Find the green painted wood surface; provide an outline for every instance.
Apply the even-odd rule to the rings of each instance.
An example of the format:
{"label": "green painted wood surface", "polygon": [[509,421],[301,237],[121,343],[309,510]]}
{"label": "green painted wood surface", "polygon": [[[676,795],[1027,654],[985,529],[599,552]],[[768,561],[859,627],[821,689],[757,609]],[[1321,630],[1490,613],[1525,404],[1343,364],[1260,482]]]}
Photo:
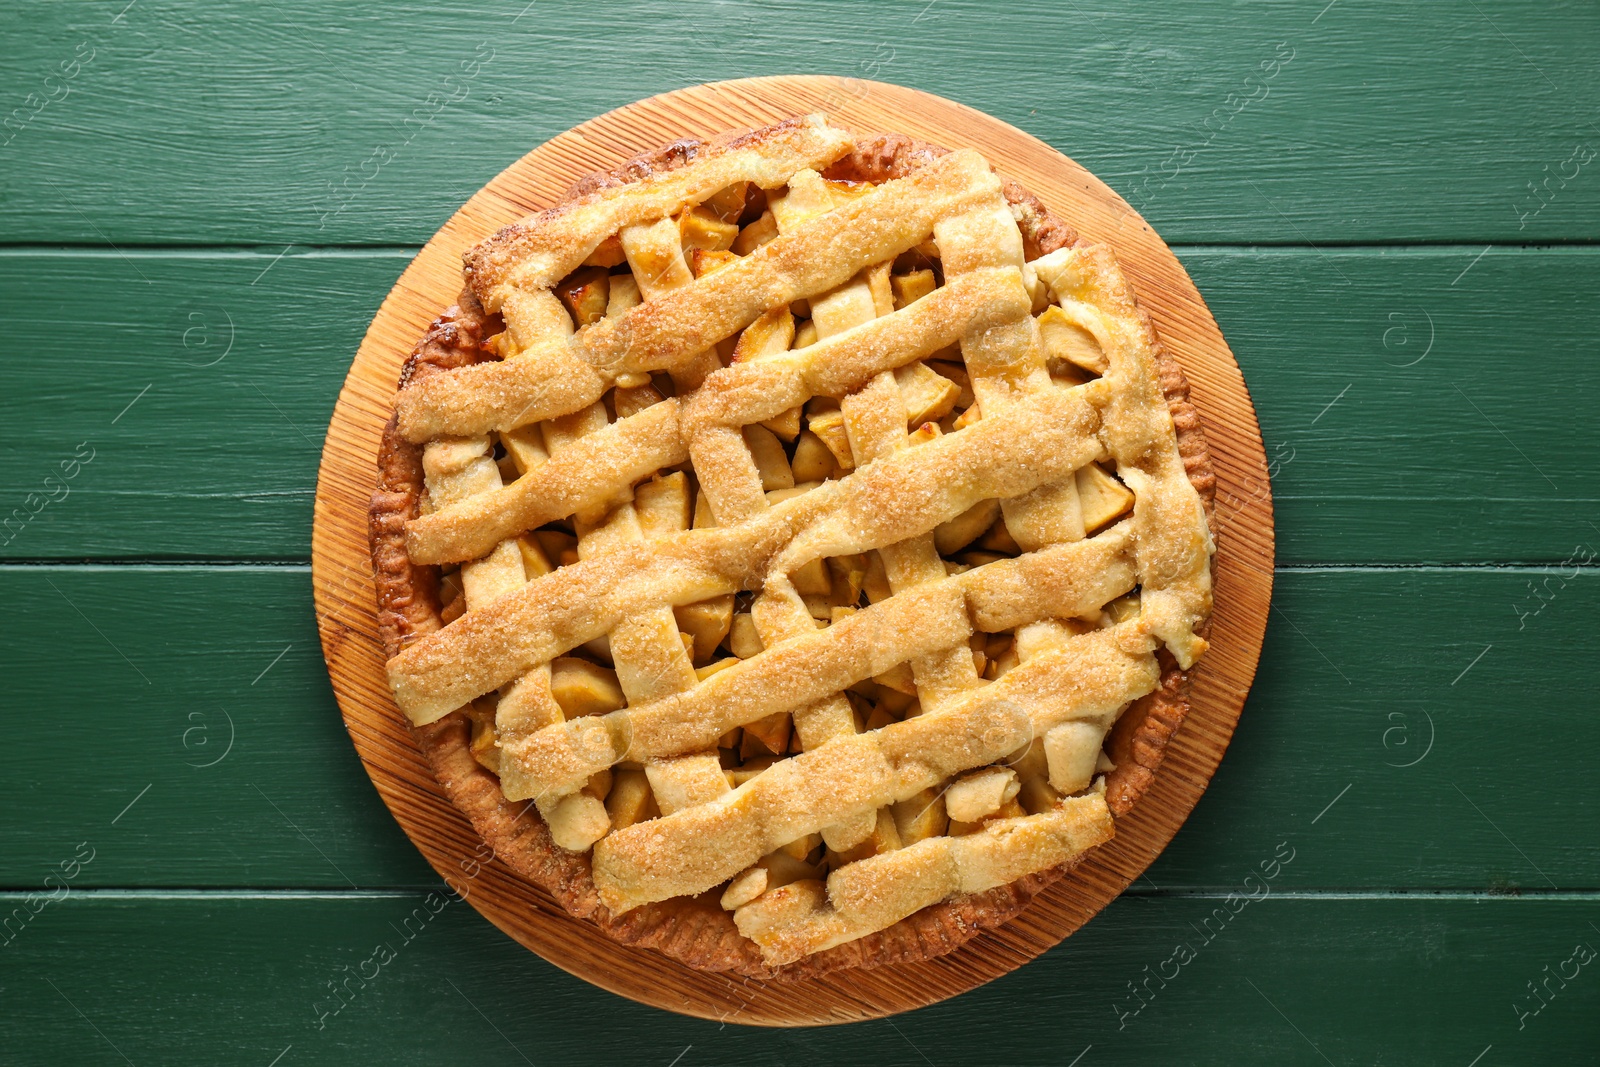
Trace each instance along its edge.
{"label": "green painted wood surface", "polygon": [[[1600,73],[1592,59],[1600,8],[1584,3],[1326,1],[1178,5],[850,2],[372,4],[31,0],[0,9],[0,334],[6,338],[0,417],[0,593],[9,608],[0,659],[8,737],[0,763],[0,1063],[264,1063],[377,1062],[989,1064],[1584,1063],[1600,1048],[1600,978],[1592,968],[1529,999],[1580,941],[1600,948],[1600,706],[1589,680],[1600,571],[1570,565],[1600,550],[1592,314],[1600,279]],[[1280,569],[1262,668],[1233,746],[1186,828],[1126,897],[1038,962],[966,997],[888,1022],[785,1034],[706,1024],[631,1005],[558,972],[455,903],[410,941],[403,925],[436,879],[382,807],[342,731],[317,650],[306,566],[316,455],[337,388],[367,321],[417,247],[481,184],[538,142],[610,107],[694,81],[800,70],[893,80],[965,101],[1041,137],[1099,174],[1176,246],[1242,363],[1273,459]],[[1165,971],[1179,941],[1198,945],[1217,908],[1242,910],[1134,1016],[1129,984]],[[398,957],[318,1030],[317,1005],[383,941]],[[1295,855],[1268,883],[1255,877],[1282,846]]]}
{"label": "green painted wood surface", "polygon": [[[1496,250],[1471,263],[1482,248],[1370,249],[1222,249],[1188,248],[1181,253],[1237,354],[1258,405],[1274,471],[1281,561],[1295,563],[1562,561],[1584,540],[1600,543],[1593,521],[1600,498],[1600,465],[1593,463],[1591,413],[1598,402],[1588,322],[1562,312],[1600,289],[1600,255],[1593,249]],[[405,265],[407,252],[289,252],[87,253],[0,253],[0,331],[25,335],[37,321],[75,318],[72,356],[20,362],[10,371],[16,394],[44,402],[17,405],[1,447],[0,518],[12,517],[0,554],[9,558],[209,558],[304,559],[322,428],[369,316]],[[44,480],[85,441],[95,457],[74,479],[47,487]],[[212,432],[218,411],[230,417],[228,434]]]}
{"label": "green painted wood surface", "polygon": [[[46,252],[0,254],[0,321],[9,337],[31,335],[40,321],[74,320],[72,355],[61,349],[47,359],[13,360],[8,372],[18,404],[7,406],[1,521],[12,521],[0,538],[10,558],[134,558],[181,557],[308,559],[311,510],[322,440],[342,380],[373,312],[413,254],[323,251],[290,257],[210,250],[178,254]],[[47,481],[81,446],[93,457],[69,480]]]}
{"label": "green painted wood surface", "polygon": [[[1600,961],[1568,964],[1536,1016],[1528,987],[1573,959],[1574,950],[1600,951],[1592,900],[1490,897],[1292,898],[1258,877],[1250,890],[1257,900],[1124,896],[1078,934],[1027,967],[951,1002],[892,1019],[822,1030],[763,1031],[672,1016],[615,998],[568,976],[512,943],[465,905],[429,895],[314,897],[129,897],[78,892],[40,911],[5,951],[8,965],[29,977],[5,983],[6,1006],[29,1020],[33,1038],[11,1063],[174,1063],[312,1064],[407,1063],[904,1065],[1120,1063],[1435,1064],[1462,1067],[1492,1046],[1492,1063],[1590,1063]],[[1290,841],[1286,871],[1305,861]]]}
{"label": "green painted wood surface", "polygon": [[[1600,569],[1377,569],[1281,570],[1262,668],[1230,752],[1183,833],[1149,872],[1148,884],[1165,889],[1213,889],[1233,885],[1262,849],[1318,819],[1317,845],[1280,883],[1291,887],[1532,889],[1600,887],[1600,840],[1572,828],[1600,824],[1600,731],[1566,726],[1588,699],[1582,673],[1568,668],[1594,648],[1586,623],[1600,611]],[[0,888],[29,889],[93,826],[107,826],[131,801],[80,883],[87,886],[393,886],[431,882],[432,875],[386,813],[345,737],[315,642],[307,571],[301,567],[12,566],[0,568],[0,594],[22,627],[22,638],[0,652],[0,671],[19,706],[64,709],[62,715],[26,716],[12,724],[14,743],[0,750],[0,807],[13,825],[0,860]],[[59,765],[38,752],[65,753],[70,721],[74,792],[62,797]],[[1528,674],[1550,679],[1533,701],[1525,691]],[[1533,781],[1509,772],[1539,766]]]}
{"label": "green painted wood surface", "polygon": [[[15,706],[51,710],[16,723],[29,737],[0,754],[0,797],[9,824],[0,885],[31,888],[79,839],[77,827],[116,825],[116,833],[84,876],[84,884],[110,886],[335,886],[417,884],[434,876],[383,806],[344,731],[318,647],[307,567],[51,567],[0,568],[0,582],[26,634],[0,656]],[[76,784],[63,795],[63,772]]]}
{"label": "green painted wood surface", "polygon": [[[891,3],[677,3],[471,2],[333,5],[297,0],[192,5],[180,0],[142,0],[130,10],[106,3],[9,5],[0,18],[6,49],[0,81],[17,107],[30,92],[51,100],[14,132],[0,226],[11,240],[105,243],[420,244],[475,190],[533,145],[600,112],[657,92],[710,79],[809,71],[889,80],[965,101],[1043,138],[1103,177],[1171,241],[1388,242],[1419,240],[1511,241],[1600,237],[1600,131],[1593,123],[1600,73],[1580,44],[1600,36],[1600,11],[1585,3],[1395,4],[1379,0],[1212,4],[1163,6],[1158,13],[1098,0],[1044,8],[968,0],[897,0]],[[43,78],[76,61],[77,76],[45,86]]]}

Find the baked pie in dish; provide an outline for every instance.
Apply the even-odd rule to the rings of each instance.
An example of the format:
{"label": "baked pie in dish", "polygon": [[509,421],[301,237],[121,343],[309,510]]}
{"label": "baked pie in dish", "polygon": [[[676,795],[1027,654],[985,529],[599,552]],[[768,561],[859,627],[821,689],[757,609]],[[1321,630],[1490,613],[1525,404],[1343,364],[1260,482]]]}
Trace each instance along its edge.
{"label": "baked pie in dish", "polygon": [[371,546],[391,689],[444,789],[502,861],[618,941],[655,948],[691,966],[770,979],[931,958],[1006,920],[1103,841],[1145,791],[1186,711],[1187,672],[1203,652],[1211,604],[1211,466],[1183,373],[1161,347],[1107,246],[1086,242],[973,150],[949,152],[890,133],[860,139],[811,115],[708,142],[678,141],[576,185],[562,202],[507,228],[466,253],[464,291],[405,362],[371,507]]}

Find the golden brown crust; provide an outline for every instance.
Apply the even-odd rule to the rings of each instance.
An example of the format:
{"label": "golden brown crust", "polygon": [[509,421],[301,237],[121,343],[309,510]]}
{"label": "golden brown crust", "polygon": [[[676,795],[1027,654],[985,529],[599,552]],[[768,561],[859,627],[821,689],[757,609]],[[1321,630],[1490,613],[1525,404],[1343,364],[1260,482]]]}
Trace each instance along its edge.
{"label": "golden brown crust", "polygon": [[[440,625],[436,567],[413,565],[405,548],[405,523],[418,514],[424,484],[420,447],[409,445],[400,435],[392,416],[385,429],[378,456],[379,480],[369,508],[369,539],[377,591],[379,633],[390,656],[414,635],[435,631]],[[477,361],[487,319],[476,297],[466,289],[458,302],[433,323],[403,366],[397,389],[403,389],[409,382]]]}
{"label": "golden brown crust", "polygon": [[[853,151],[831,165],[822,173],[832,179],[880,182],[902,177],[923,164],[947,154],[950,150],[894,133],[882,133],[858,141]],[[1018,183],[1002,176],[1002,193],[1011,206],[1024,239],[1025,258],[1031,260],[1077,242],[1079,236],[1068,224],[1050,214],[1045,205]]]}
{"label": "golden brown crust", "polygon": [[562,201],[572,200],[607,189],[639,181],[653,174],[683,166],[697,157],[706,143],[697,139],[689,138],[674,141],[639,154],[610,171],[598,171],[580,178],[562,195]]}
{"label": "golden brown crust", "polygon": [[[547,892],[575,917],[592,922],[616,941],[653,949],[694,968],[733,972],[760,979],[798,979],[850,967],[872,967],[934,958],[1013,918],[1038,893],[1075,867],[1081,857],[988,891],[956,897],[924,909],[881,931],[775,969],[764,962],[754,943],[742,937],[713,894],[649,904],[615,917],[599,901],[587,856],[558,848],[531,803],[506,801],[496,777],[472,758],[466,716],[456,712],[413,732],[447,794],[504,863]],[[413,565],[405,549],[405,523],[418,516],[423,493],[422,448],[403,439],[391,418],[379,450],[379,485],[372,499],[369,524],[379,607],[379,629],[387,657],[393,657],[414,636],[434,631],[442,625],[435,567]],[[1118,768],[1107,775],[1107,803],[1115,817],[1126,815],[1151,785],[1167,745],[1188,712],[1189,675],[1162,651],[1160,687],[1125,711],[1107,742]],[[434,324],[405,363],[399,384],[483,359],[480,345],[498,326],[470,290]],[[1159,344],[1146,316],[1145,322],[1186,471],[1210,518],[1215,488],[1204,433],[1181,367]],[[899,177],[948,151],[893,133],[867,138],[823,172],[831,178],[880,182]],[[568,200],[679,168],[706,150],[703,142],[682,139],[644,153],[613,170],[582,178],[567,193]],[[1017,183],[1005,179],[1003,189],[1023,236],[1029,260],[1079,242],[1076,233]],[[515,246],[518,230],[514,225],[483,246],[467,267],[484,266],[483,255]],[[753,131],[718,137],[716,148],[735,147],[765,132]]]}
{"label": "golden brown crust", "polygon": [[[837,157],[846,147],[838,131],[827,128],[820,115],[797,116],[765,127],[722,135],[706,143],[686,138],[647,152],[613,170],[581,179],[555,207],[506,227],[464,254],[464,277],[477,294],[488,301],[490,291],[507,279],[507,272],[539,243],[541,230],[547,238],[555,227],[571,227],[608,189],[673,172],[691,159],[718,156],[731,160],[737,155],[770,163],[787,159],[790,165],[779,173],[792,173],[796,166],[817,165]],[[556,272],[548,281],[564,275],[570,267]],[[571,265],[584,258],[581,253]]]}

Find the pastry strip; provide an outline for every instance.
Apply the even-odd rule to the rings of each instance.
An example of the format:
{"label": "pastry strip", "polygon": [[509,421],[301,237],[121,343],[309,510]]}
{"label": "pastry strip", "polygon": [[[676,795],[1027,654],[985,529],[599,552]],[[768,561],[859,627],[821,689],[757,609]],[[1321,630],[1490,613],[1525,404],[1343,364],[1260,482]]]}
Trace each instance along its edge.
{"label": "pastry strip", "polygon": [[853,815],[908,798],[962,770],[985,765],[1027,744],[1038,730],[1077,718],[1100,716],[1154,689],[1159,674],[1147,639],[1134,627],[1089,633],[1017,667],[997,682],[952,697],[940,710],[859,735],[843,737],[770,768],[715,802],[613,833],[595,846],[594,875],[604,903],[614,910],[709,889],[782,844]]}
{"label": "pastry strip", "polygon": [[569,339],[536,352],[533,360],[483,363],[432,376],[401,391],[396,406],[400,429],[409,441],[513,428],[549,408],[555,377],[571,372],[579,359],[608,383],[623,375],[675,369],[747,326],[767,310],[834,289],[871,264],[891,259],[929,236],[938,218],[997,192],[1000,183],[977,152],[956,152],[809,222],[792,234],[782,235],[748,255],[654,301],[648,301],[616,319],[594,323]]}

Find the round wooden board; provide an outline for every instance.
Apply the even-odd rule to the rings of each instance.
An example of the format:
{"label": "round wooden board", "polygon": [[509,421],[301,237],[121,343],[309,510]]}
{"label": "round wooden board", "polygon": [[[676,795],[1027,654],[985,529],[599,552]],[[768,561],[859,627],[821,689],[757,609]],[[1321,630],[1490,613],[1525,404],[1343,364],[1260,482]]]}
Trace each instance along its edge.
{"label": "round wooden board", "polygon": [[[558,967],[614,993],[663,1009],[721,1021],[787,1026],[828,1024],[880,1017],[942,1001],[1005,974],[1057,944],[1123,891],[1166,846],[1202,794],[1230,739],[1257,665],[1269,608],[1274,548],[1270,486],[1257,420],[1240,372],[1210,313],[1180,263],[1131,207],[1090,173],[1035,138],[982,113],[933,95],[882,83],[813,75],[740,80],[692,87],[628,105],[572,129],[529,153],[490,182],[445,224],[405,271],[371,323],[342,390],[326,437],[315,503],[313,577],[320,633],[332,682],[351,738],[386,804],[435,869],[493,924]],[[974,147],[1089,238],[1111,245],[1162,339],[1184,368],[1203,419],[1218,480],[1213,645],[1194,675],[1193,709],[1169,749],[1155,784],[1131,815],[1118,821],[1116,838],[1040,896],[1017,918],[941,959],[786,983],[766,983],[695,971],[655,953],[616,944],[496,863],[479,866],[481,843],[464,816],[447,801],[390,697],[376,627],[367,538],[367,508],[376,480],[375,457],[402,361],[428,326],[461,290],[461,252],[509,223],[556,201],[577,178],[679,137],[710,135],[814,111],[861,135],[890,129],[948,148]]]}

